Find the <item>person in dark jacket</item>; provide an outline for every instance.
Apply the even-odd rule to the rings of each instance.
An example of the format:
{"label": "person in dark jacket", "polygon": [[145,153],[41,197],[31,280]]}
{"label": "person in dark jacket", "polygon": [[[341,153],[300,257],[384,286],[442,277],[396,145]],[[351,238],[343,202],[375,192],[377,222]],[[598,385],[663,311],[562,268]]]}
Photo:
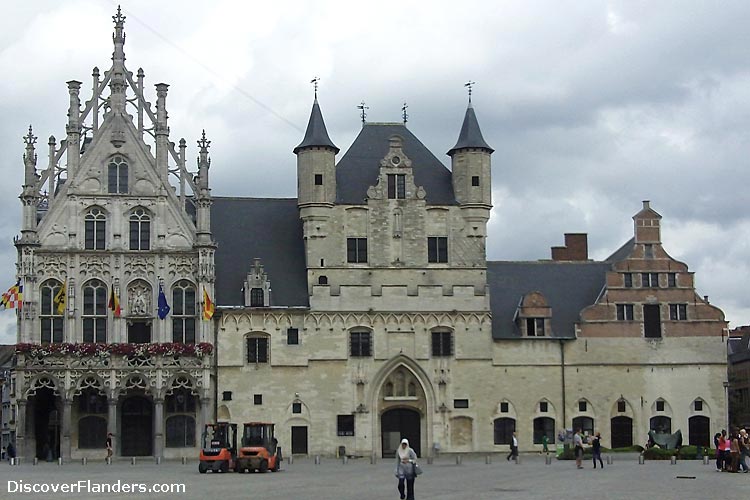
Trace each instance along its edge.
{"label": "person in dark jacket", "polygon": [[592,448],[594,469],[596,469],[596,463],[598,459],[602,470],[604,468],[601,456],[601,437],[600,432],[596,432],[592,442]]}

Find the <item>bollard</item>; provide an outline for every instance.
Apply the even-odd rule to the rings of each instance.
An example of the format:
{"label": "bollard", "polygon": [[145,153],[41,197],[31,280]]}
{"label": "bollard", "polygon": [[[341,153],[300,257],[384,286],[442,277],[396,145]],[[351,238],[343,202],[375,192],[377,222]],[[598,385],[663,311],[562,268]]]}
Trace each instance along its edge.
{"label": "bollard", "polygon": [[136,457],[131,457],[131,465],[136,465]]}
{"label": "bollard", "polygon": [[183,456],[181,459],[182,465],[186,465],[187,463],[187,457]]}
{"label": "bollard", "polygon": [[112,458],[110,457],[106,457],[105,460],[105,464],[107,465],[111,465],[112,461]]}
{"label": "bollard", "polygon": [[434,458],[433,456],[428,456],[427,458],[427,462],[429,465],[433,464]]}
{"label": "bollard", "polygon": [[16,459],[15,457],[11,457],[9,460],[9,464],[12,466],[16,465]]}
{"label": "bollard", "polygon": [[293,455],[289,455],[287,462],[288,462],[288,465],[292,465],[294,460],[294,459]]}
{"label": "bollard", "polygon": [[155,458],[155,464],[160,466],[161,462],[162,457],[158,456],[156,457]]}
{"label": "bollard", "polygon": [[370,464],[376,464],[377,462],[377,458],[376,454],[373,453],[370,457]]}
{"label": "bollard", "polygon": [[456,465],[461,465],[462,463],[462,456],[460,455],[456,455],[455,459],[456,463]]}
{"label": "bollard", "polygon": [[87,464],[87,459],[86,457],[82,457],[81,461],[81,465],[86,466]]}
{"label": "bollard", "polygon": [[490,464],[492,463],[492,457],[489,455],[488,454],[485,458],[485,463],[489,465]]}
{"label": "bollard", "polygon": [[551,465],[552,463],[552,456],[548,455],[546,455],[545,460],[545,464],[547,465]]}
{"label": "bollard", "polygon": [[343,455],[342,458],[342,464],[345,465],[348,463],[348,457],[347,455]]}
{"label": "bollard", "polygon": [[38,465],[38,459],[39,458],[35,457],[33,459],[33,464],[34,466]]}
{"label": "bollard", "polygon": [[677,463],[677,457],[673,455],[672,457],[671,455],[670,461],[671,465],[676,465]]}
{"label": "bollard", "polygon": [[60,457],[58,459],[58,466],[62,466],[63,464],[63,459],[64,458]]}
{"label": "bollard", "polygon": [[517,465],[521,463],[521,457],[520,455],[516,455],[515,460],[515,461]]}
{"label": "bollard", "polygon": [[611,455],[607,455],[607,461],[606,459],[607,465],[612,465],[613,463],[613,456]]}
{"label": "bollard", "polygon": [[703,465],[709,465],[710,461],[710,459],[709,457],[704,455],[703,458]]}
{"label": "bollard", "polygon": [[315,466],[316,465],[320,465],[321,461],[321,459],[320,455],[316,455],[314,459]]}
{"label": "bollard", "polygon": [[642,465],[645,464],[645,459],[644,455],[640,454],[638,458],[638,464]]}

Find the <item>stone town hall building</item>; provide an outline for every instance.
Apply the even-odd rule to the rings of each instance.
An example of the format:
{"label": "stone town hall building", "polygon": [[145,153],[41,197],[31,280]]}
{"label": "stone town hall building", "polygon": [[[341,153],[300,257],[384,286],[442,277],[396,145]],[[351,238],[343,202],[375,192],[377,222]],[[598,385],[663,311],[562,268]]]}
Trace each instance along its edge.
{"label": "stone town hall building", "polygon": [[[156,84],[156,107],[146,102],[143,70],[133,74],[125,68],[124,17],[117,12],[111,68],[103,73],[94,68],[91,100],[80,101],[80,82],[68,81],[70,103],[65,138],[48,142],[48,161],[40,165],[33,131],[25,137],[22,228],[15,242],[24,297],[18,324],[18,361],[16,373],[17,447],[21,456],[101,457],[106,432],[114,434],[116,455],[195,456],[205,421],[275,421],[278,439],[286,452],[332,454],[341,446],[355,455],[390,454],[404,434],[419,453],[505,451],[515,429],[522,450],[538,449],[545,433],[553,443],[560,429],[575,427],[602,432],[607,447],[645,443],[648,430],[682,431],[687,443],[708,443],[710,433],[725,424],[725,324],[723,312],[695,293],[693,272],[667,254],[661,242],[661,216],[646,202],[634,218],[634,236],[603,262],[588,259],[586,235],[566,234],[566,246],[552,248],[552,260],[525,262],[486,261],[485,241],[491,209],[491,148],[483,137],[470,103],[446,168],[404,124],[367,123],[342,157],[327,132],[316,97],[304,139],[296,148],[298,184],[296,199],[222,198],[210,193],[207,137],[200,139],[197,172],[188,170],[186,141],[170,142],[166,106],[167,84]],[[206,295],[218,305],[213,319],[202,318]]]}

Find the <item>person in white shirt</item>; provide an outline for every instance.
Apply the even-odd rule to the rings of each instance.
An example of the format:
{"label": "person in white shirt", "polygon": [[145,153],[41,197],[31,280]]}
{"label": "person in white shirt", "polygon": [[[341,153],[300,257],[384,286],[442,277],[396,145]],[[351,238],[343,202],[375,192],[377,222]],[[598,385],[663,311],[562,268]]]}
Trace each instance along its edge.
{"label": "person in white shirt", "polygon": [[583,440],[581,434],[581,430],[579,427],[573,437],[576,465],[578,469],[583,469],[582,462],[583,457],[584,453],[583,444]]}
{"label": "person in white shirt", "polygon": [[509,461],[512,457],[515,461],[516,460],[518,456],[518,444],[517,435],[515,431],[514,431],[512,435],[512,439],[510,452],[506,458]]}

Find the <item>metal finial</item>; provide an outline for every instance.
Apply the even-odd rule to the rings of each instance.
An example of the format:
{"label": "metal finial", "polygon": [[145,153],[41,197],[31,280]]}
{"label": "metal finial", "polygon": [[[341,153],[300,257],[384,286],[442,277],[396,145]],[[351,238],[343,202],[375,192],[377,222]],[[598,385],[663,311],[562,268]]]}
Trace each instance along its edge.
{"label": "metal finial", "polygon": [[206,137],[205,128],[202,132],[202,136],[200,140],[198,141],[198,145],[201,149],[202,151],[204,150],[208,151],[207,150],[211,143],[211,141],[207,140]]}
{"label": "metal finial", "polygon": [[361,111],[360,115],[363,125],[366,121],[366,115],[367,117],[366,110],[370,108],[369,107],[365,105],[365,101],[362,101],[360,105],[356,107]]}
{"label": "metal finial", "polygon": [[124,23],[126,16],[123,16],[121,12],[121,6],[119,5],[118,4],[117,13],[115,16],[112,16],[113,20],[114,21],[116,25],[120,25]]}
{"label": "metal finial", "polygon": [[316,100],[317,98],[318,83],[320,80],[320,78],[316,76],[309,82],[313,84],[314,88],[314,96]]}
{"label": "metal finial", "polygon": [[468,102],[470,103],[472,102],[471,98],[472,92],[472,87],[477,83],[473,81],[470,81],[464,84],[464,86],[468,88]]}
{"label": "metal finial", "polygon": [[37,137],[33,135],[32,127],[30,124],[28,134],[23,137],[24,143],[28,146],[33,146],[36,142],[37,141]]}
{"label": "metal finial", "polygon": [[402,115],[403,123],[406,124],[409,116],[407,112],[408,106],[406,102],[404,102],[402,108],[401,107],[402,113]]}

